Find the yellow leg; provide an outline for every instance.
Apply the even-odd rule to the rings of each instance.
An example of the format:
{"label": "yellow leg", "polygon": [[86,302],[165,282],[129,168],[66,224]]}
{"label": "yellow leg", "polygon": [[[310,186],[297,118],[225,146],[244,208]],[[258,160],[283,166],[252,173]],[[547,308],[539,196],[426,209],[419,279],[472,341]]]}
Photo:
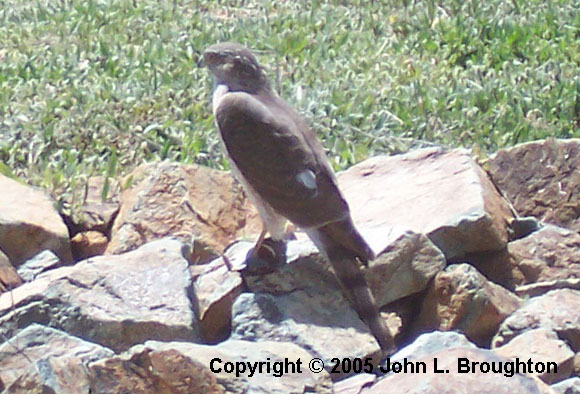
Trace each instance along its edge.
{"label": "yellow leg", "polygon": [[255,244],[252,254],[253,257],[257,257],[258,253],[258,252],[262,246],[262,245],[267,233],[267,231],[264,226],[263,228],[262,226],[262,230]]}

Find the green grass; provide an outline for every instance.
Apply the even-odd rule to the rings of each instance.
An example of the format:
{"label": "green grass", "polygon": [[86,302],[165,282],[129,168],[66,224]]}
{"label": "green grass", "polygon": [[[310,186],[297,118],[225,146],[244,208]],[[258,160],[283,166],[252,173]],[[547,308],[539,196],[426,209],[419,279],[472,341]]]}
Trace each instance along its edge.
{"label": "green grass", "polygon": [[579,136],[580,108],[580,4],[576,1],[415,1],[261,1],[212,1],[0,0],[0,170],[50,190],[64,206],[72,189],[93,174],[124,175],[141,162],[165,159],[224,168],[209,103],[212,82],[207,71],[198,67],[202,51],[207,45],[224,40],[239,41],[259,51],[259,57],[279,86],[282,95],[303,113],[323,140],[336,169],[344,168],[373,154],[403,150],[411,138],[454,146],[476,146],[485,152],[526,141],[553,136],[565,138]]}

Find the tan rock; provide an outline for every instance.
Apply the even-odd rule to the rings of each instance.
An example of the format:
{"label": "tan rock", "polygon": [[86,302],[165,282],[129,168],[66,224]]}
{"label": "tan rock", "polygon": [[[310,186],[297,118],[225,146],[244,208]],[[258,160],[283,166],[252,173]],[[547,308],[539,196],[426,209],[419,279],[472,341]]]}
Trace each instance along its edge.
{"label": "tan rock", "polygon": [[366,278],[379,306],[384,306],[394,301],[419,292],[425,289],[433,277],[446,266],[446,261],[444,256],[425,235],[407,232],[382,251],[374,261],[369,262],[369,267],[366,273]]}
{"label": "tan rock", "polygon": [[563,279],[580,277],[580,234],[572,231],[554,226],[546,226],[526,237],[512,242],[508,245],[508,250],[513,259],[514,263],[525,276],[525,283]]}
{"label": "tan rock", "polygon": [[104,254],[108,244],[108,238],[102,233],[98,231],[84,231],[76,234],[71,240],[72,251],[74,258],[78,261],[91,257]]}
{"label": "tan rock", "polygon": [[231,310],[233,303],[237,296],[241,294],[243,290],[243,284],[241,275],[237,272],[230,272],[227,266],[221,257],[208,264],[191,266],[190,271],[193,282],[193,287],[194,299],[197,303],[196,310],[200,324],[202,338],[209,343],[214,343],[225,339],[229,335],[231,327]]}
{"label": "tan rock", "polygon": [[[93,363],[89,368],[95,392],[159,392],[188,394],[193,393],[249,393],[253,392],[276,393],[332,393],[332,385],[329,375],[324,371],[317,374],[309,371],[307,363],[313,357],[304,350],[293,344],[282,342],[253,342],[229,340],[213,346],[179,342],[161,342],[149,341],[142,345],[137,345],[124,354]],[[250,367],[255,368],[262,362],[262,370],[250,371]],[[236,372],[235,367],[245,367],[245,371]],[[226,371],[230,366],[234,367],[234,371]],[[300,369],[297,361],[301,360]]]}
{"label": "tan rock", "polygon": [[499,328],[497,333],[493,339],[493,346],[498,347],[507,343],[517,336],[527,331],[538,328],[542,328],[555,331],[561,339],[566,340],[569,345],[574,352],[580,351],[580,291],[567,289],[553,290],[541,296],[532,298],[504,321]]}
{"label": "tan rock", "polygon": [[0,249],[0,294],[6,291],[17,287],[22,284],[22,279],[16,270],[12,265],[10,261],[6,255]]}
{"label": "tan rock", "polygon": [[0,381],[9,393],[25,392],[51,392],[67,394],[89,393],[89,379],[86,369],[86,365],[101,358],[110,357],[114,355],[110,350],[51,328],[34,324],[29,326],[9,341],[0,345]]}
{"label": "tan rock", "polygon": [[227,173],[195,165],[182,165],[174,163],[163,162],[138,167],[131,176],[133,180],[132,187],[123,192],[121,209],[114,223],[107,253],[116,254],[133,249],[148,241],[170,235],[177,237],[188,245],[194,242],[192,262],[207,262],[221,254],[227,245],[243,236],[259,233],[261,226],[256,212],[247,201],[231,176]]}
{"label": "tan rock", "polygon": [[145,349],[140,353],[136,354],[129,358],[117,356],[96,362],[90,365],[91,385],[91,392],[102,393],[181,393],[185,394],[196,393],[224,393],[223,388],[216,383],[216,379],[206,366],[197,361],[193,360],[174,349],[156,352]]}
{"label": "tan rock", "polygon": [[388,157],[381,156],[372,158],[354,166],[339,175],[339,183],[351,207],[353,218],[375,251],[381,251],[406,230],[426,234],[449,260],[474,252],[504,249],[508,239],[508,222],[512,217],[509,207],[498,193],[483,171],[472,159],[469,153],[463,150],[444,151],[436,148],[418,150],[407,154]]}
{"label": "tan rock", "polygon": [[0,175],[0,222],[0,247],[15,267],[43,250],[48,249],[52,251],[60,258],[63,263],[68,263],[72,262],[69,239],[68,230],[59,214],[55,209],[53,201],[42,191],[22,184],[10,178]]}
{"label": "tan rock", "polygon": [[40,322],[119,351],[148,339],[171,340],[196,340],[198,336],[196,322],[187,292],[191,284],[187,261],[184,256],[187,252],[183,244],[177,240],[163,239],[146,244],[134,251],[119,256],[98,256],[69,267],[58,268],[41,274],[33,281],[20,286],[10,294],[0,294],[0,334],[7,337],[25,324]]}
{"label": "tan rock", "polygon": [[534,362],[540,362],[545,364],[552,362],[556,364],[556,371],[533,371],[532,374],[537,376],[545,382],[551,384],[570,377],[573,371],[573,362],[574,354],[564,341],[559,339],[555,332],[541,328],[527,331],[516,337],[506,344],[500,347],[494,349],[494,352],[507,358],[525,360],[531,359]]}
{"label": "tan rock", "polygon": [[495,184],[512,203],[520,215],[527,216],[533,216],[546,222],[580,232],[580,170],[580,139],[559,140],[549,139],[542,141],[536,141],[523,144],[511,148],[498,151],[491,159],[489,163],[490,174]]}
{"label": "tan rock", "polygon": [[538,282],[548,282],[580,277],[580,235],[574,231],[551,225],[547,225],[525,237],[508,243],[507,248],[503,251],[472,255],[465,259],[472,263],[489,278],[495,282],[513,290],[517,287]]}
{"label": "tan rock", "polygon": [[464,333],[471,340],[480,345],[488,344],[502,321],[520,306],[519,298],[502,287],[489,281],[473,267],[467,264],[449,265],[444,271],[437,274],[423,301],[420,313],[414,324],[414,331],[420,332],[432,329],[443,330],[458,330]]}

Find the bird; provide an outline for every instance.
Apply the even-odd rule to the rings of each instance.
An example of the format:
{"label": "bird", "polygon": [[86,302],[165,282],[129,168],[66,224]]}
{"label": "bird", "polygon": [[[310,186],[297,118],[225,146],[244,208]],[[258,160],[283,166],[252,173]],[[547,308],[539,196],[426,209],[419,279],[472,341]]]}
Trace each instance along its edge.
{"label": "bird", "polygon": [[251,203],[256,207],[263,224],[263,229],[253,250],[259,249],[267,232],[273,241],[284,241],[286,234],[286,226],[288,222],[304,231],[331,265],[349,300],[376,339],[384,355],[394,349],[394,339],[381,316],[378,306],[365,278],[362,266],[375,258],[374,252],[355,227],[348,205],[339,188],[338,183],[322,144],[308,125],[305,119],[274,91],[264,69],[247,47],[235,42],[221,42],[205,48],[202,64],[213,74],[215,87],[212,98],[213,111],[220,138],[234,178],[242,185]]}

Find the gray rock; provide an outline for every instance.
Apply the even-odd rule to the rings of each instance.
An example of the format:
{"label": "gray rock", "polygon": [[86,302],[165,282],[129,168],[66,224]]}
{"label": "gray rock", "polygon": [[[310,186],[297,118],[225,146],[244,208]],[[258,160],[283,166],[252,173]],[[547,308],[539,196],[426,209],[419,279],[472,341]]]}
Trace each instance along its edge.
{"label": "gray rock", "polygon": [[434,332],[425,333],[416,338],[412,343],[398,351],[389,358],[393,361],[399,361],[405,359],[405,358],[410,360],[420,358],[429,354],[435,353],[441,350],[457,347],[468,348],[477,348],[474,344],[467,339],[463,334],[452,331],[443,332],[439,331],[432,331]]}
{"label": "gray rock", "polygon": [[[332,358],[358,357],[363,359],[369,357],[377,359],[380,353],[380,348],[366,326],[338,291],[328,288],[320,288],[325,294],[302,290],[296,290],[287,294],[278,295],[245,293],[238,297],[233,307],[232,330],[232,339],[240,339],[254,341],[274,340],[291,342],[300,346],[323,360],[326,368],[330,371]],[[332,379],[339,379],[339,375],[333,375]]]}
{"label": "gray rock", "polygon": [[96,344],[87,342],[63,332],[36,324],[32,324],[8,341],[0,345],[0,381],[4,386],[7,392],[51,392],[67,394],[89,393],[89,378],[86,367],[90,362],[115,355],[112,351]]}
{"label": "gray rock", "polygon": [[[506,364],[512,362],[486,349],[457,347],[459,348],[444,349],[419,357],[413,361],[407,360],[419,373],[410,373],[411,365],[407,366],[407,373],[392,373],[380,379],[371,387],[361,392],[365,394],[383,393],[396,394],[401,393],[442,394],[489,393],[504,394],[521,393],[534,394],[547,393],[551,392],[548,386],[539,380],[521,373],[509,373]],[[501,366],[501,373],[490,372],[493,364],[497,370]],[[488,370],[481,370],[483,363]],[[473,362],[479,363],[474,367]]]}
{"label": "gray rock", "polygon": [[59,259],[53,252],[49,250],[45,250],[30,259],[26,261],[21,265],[17,269],[18,273],[24,281],[29,282],[35,279],[39,275],[45,271],[56,268],[61,264]]}
{"label": "gray rock", "polygon": [[33,281],[20,286],[11,294],[0,295],[0,332],[6,336],[17,328],[35,322],[43,323],[119,351],[148,339],[168,340],[172,339],[193,340],[198,339],[196,322],[187,293],[191,285],[184,245],[177,240],[165,239],[147,244],[132,252],[116,256],[99,256],[79,263],[71,267],[64,267],[46,272]]}
{"label": "gray rock", "polygon": [[551,387],[556,394],[580,394],[580,377],[575,377],[563,381],[553,385]]}

